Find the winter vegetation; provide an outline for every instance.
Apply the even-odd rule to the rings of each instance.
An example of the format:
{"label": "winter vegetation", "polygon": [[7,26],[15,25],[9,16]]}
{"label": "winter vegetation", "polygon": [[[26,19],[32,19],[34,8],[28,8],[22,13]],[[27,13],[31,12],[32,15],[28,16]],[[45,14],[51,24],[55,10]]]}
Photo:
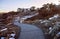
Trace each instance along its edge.
{"label": "winter vegetation", "polygon": [[[36,25],[38,27],[42,29],[45,35],[48,34],[50,29],[51,29],[51,25],[52,27],[55,26],[55,24],[58,25],[58,23],[60,23],[60,5],[57,5],[52,3],[51,4],[47,3],[47,4],[45,4],[41,8],[35,8],[35,6],[33,6],[30,8],[29,9],[24,9],[24,8],[18,8],[16,12],[15,11],[7,12],[7,13],[0,13],[0,23],[5,24],[5,25],[9,25],[11,23],[12,24],[14,21],[18,21],[19,23],[26,23],[26,24]],[[50,39],[49,37],[48,39]],[[15,19],[17,19],[15,20]],[[16,18],[17,17],[17,18]],[[48,29],[49,29],[49,30]]]}

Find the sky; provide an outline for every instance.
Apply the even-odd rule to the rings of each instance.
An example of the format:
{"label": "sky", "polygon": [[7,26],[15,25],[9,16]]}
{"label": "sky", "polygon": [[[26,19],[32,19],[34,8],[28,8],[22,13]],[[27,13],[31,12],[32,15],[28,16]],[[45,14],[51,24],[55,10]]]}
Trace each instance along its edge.
{"label": "sky", "polygon": [[58,0],[0,0],[0,12],[5,12],[12,11],[16,11],[18,7],[19,8],[30,8],[31,6],[40,7],[44,4],[49,3],[53,3],[58,4],[59,3]]}

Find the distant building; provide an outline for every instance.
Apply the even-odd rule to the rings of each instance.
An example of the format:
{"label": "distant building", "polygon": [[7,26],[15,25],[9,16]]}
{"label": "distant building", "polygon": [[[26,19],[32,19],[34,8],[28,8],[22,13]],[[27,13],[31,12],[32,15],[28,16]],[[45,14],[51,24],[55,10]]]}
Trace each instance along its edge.
{"label": "distant building", "polygon": [[29,11],[28,9],[24,9],[23,13],[24,11],[25,13]]}
{"label": "distant building", "polygon": [[24,10],[20,8],[19,9],[18,7],[17,12],[22,12]]}
{"label": "distant building", "polygon": [[30,11],[35,11],[35,6],[32,6],[30,9]]}

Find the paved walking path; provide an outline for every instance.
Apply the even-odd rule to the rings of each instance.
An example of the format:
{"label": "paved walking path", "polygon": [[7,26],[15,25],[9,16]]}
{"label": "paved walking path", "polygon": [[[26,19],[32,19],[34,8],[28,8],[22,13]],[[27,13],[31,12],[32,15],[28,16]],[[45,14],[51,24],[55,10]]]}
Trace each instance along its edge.
{"label": "paved walking path", "polygon": [[14,22],[14,24],[19,26],[20,28],[21,26],[21,31],[19,39],[45,39],[44,35],[41,29],[33,25],[25,24],[20,23],[16,22]]}

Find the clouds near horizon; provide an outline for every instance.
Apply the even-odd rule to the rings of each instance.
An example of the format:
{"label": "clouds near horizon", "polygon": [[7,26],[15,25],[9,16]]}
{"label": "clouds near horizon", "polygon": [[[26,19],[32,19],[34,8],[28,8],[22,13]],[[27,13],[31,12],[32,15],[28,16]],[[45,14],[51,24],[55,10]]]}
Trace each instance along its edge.
{"label": "clouds near horizon", "polygon": [[0,11],[13,11],[11,10],[16,11],[16,9],[20,7],[21,8],[30,8],[32,6],[40,7],[44,4],[53,2],[52,3],[58,4],[58,0],[0,0]]}

